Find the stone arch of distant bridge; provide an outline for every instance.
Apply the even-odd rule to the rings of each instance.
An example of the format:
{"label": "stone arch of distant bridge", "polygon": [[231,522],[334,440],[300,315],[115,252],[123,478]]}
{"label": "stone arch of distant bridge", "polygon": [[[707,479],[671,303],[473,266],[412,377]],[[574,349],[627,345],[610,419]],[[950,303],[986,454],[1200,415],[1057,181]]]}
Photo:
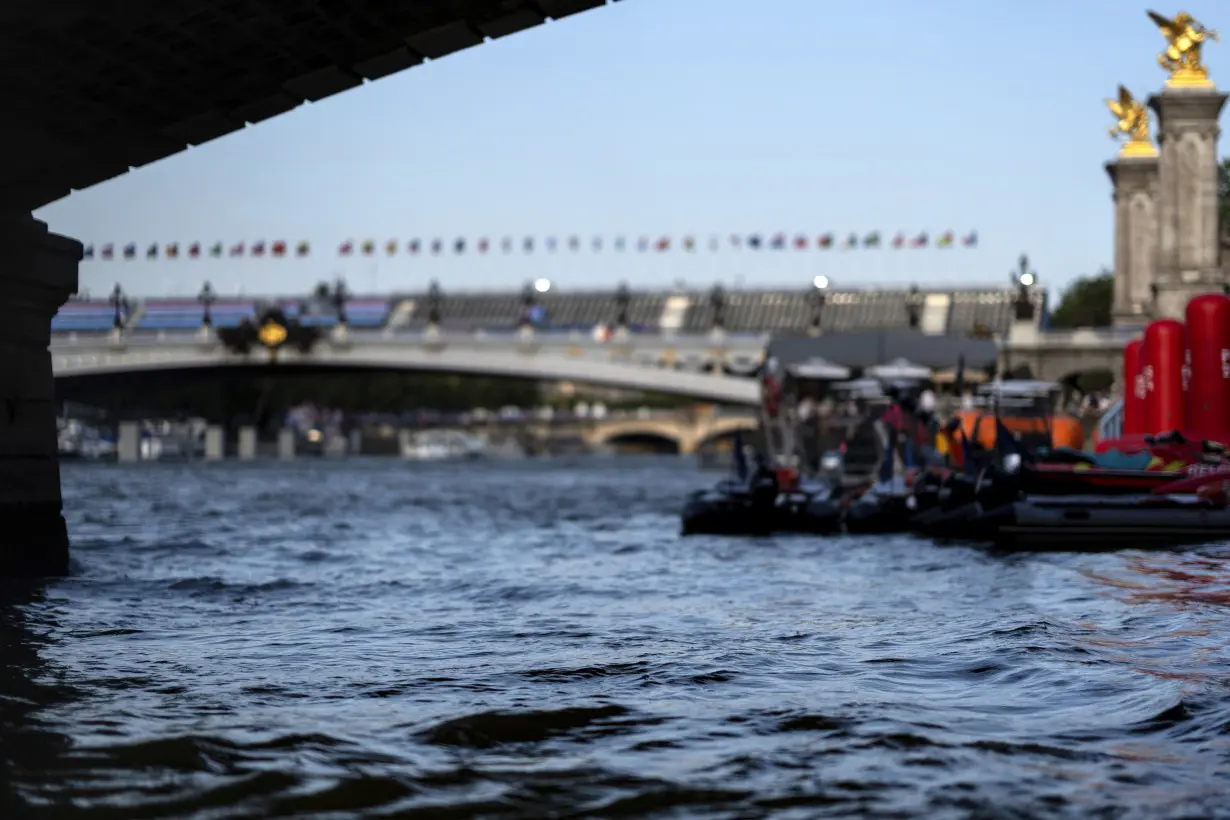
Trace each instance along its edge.
{"label": "stone arch of distant bridge", "polygon": [[387,344],[324,347],[306,355],[287,350],[273,363],[265,351],[237,357],[220,346],[194,346],[185,350],[119,349],[112,352],[74,352],[62,349],[53,351],[53,372],[57,381],[120,374],[199,370],[214,368],[339,369],[453,373],[534,379],[544,381],[565,381],[687,397],[715,403],[750,406],[758,403],[759,387],[754,379],[665,369],[633,361],[585,359],[517,349],[491,350]]}
{"label": "stone arch of distant bridge", "polygon": [[589,446],[600,446],[613,443],[622,438],[643,437],[656,438],[675,443],[680,454],[691,454],[696,452],[702,444],[710,440],[739,431],[747,432],[756,430],[757,423],[754,418],[744,417],[720,417],[692,421],[681,419],[636,419],[616,420],[596,423],[583,434]]}

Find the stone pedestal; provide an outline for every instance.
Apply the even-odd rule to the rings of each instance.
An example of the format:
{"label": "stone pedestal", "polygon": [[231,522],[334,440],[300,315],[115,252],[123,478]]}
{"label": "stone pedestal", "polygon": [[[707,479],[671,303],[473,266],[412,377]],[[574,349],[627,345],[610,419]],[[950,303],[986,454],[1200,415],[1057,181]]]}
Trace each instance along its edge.
{"label": "stone pedestal", "polygon": [[51,318],[77,287],[77,266],[84,253],[80,242],[48,232],[46,225],[23,212],[5,212],[0,208],[0,375],[0,522],[0,577],[60,575],[68,572],[68,536],[62,512],[56,419],[51,358],[49,351]]}
{"label": "stone pedestal", "polygon": [[225,442],[224,431],[222,427],[217,425],[208,425],[205,431],[204,448],[204,457],[206,461],[221,461],[225,456]]}
{"label": "stone pedestal", "polygon": [[1149,105],[1156,112],[1161,153],[1158,169],[1157,207],[1158,217],[1158,251],[1154,284],[1157,288],[1156,317],[1183,319],[1187,301],[1198,293],[1221,290],[1222,278],[1219,262],[1218,187],[1217,143],[1220,132],[1218,119],[1228,96],[1212,88],[1180,88],[1169,88],[1150,98]]}
{"label": "stone pedestal", "polygon": [[139,461],[141,456],[140,450],[141,436],[140,425],[136,422],[121,422],[118,427],[117,442],[117,460],[121,463],[131,463]]}
{"label": "stone pedestal", "polygon": [[255,428],[250,426],[244,426],[239,429],[238,433],[237,456],[240,460],[252,460],[256,458],[257,450],[257,432]]}
{"label": "stone pedestal", "polygon": [[1114,291],[1113,314],[1116,324],[1129,325],[1147,323],[1153,304],[1151,286],[1154,281],[1158,249],[1158,220],[1157,205],[1159,157],[1121,156],[1115,161],[1106,164],[1105,168],[1113,183],[1114,217]]}
{"label": "stone pedestal", "polygon": [[290,428],[284,428],[279,431],[278,442],[278,455],[280,459],[289,460],[296,458],[296,445],[295,430]]}

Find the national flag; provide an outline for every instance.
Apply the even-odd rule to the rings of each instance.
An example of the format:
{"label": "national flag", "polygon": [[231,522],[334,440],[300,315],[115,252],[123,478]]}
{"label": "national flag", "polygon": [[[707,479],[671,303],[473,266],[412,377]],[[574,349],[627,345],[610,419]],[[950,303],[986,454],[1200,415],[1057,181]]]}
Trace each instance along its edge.
{"label": "national flag", "polygon": [[255,257],[263,257],[265,254],[266,246],[264,240],[260,240],[253,243],[250,248],[250,256]]}
{"label": "national flag", "polygon": [[101,247],[101,258],[105,260],[109,260],[113,258],[114,252],[114,248],[112,244],[109,243]]}
{"label": "national flag", "polygon": [[863,246],[866,248],[879,248],[881,245],[881,235],[879,231],[872,231],[863,238]]}
{"label": "national flag", "polygon": [[906,243],[906,237],[904,232],[898,232],[892,241],[892,247],[895,249],[900,249],[904,247]]}
{"label": "national flag", "polygon": [[213,244],[210,249],[210,256],[216,258],[222,258],[224,249],[223,243],[219,241]]}
{"label": "national flag", "polygon": [[748,237],[747,242],[748,247],[754,250],[760,250],[762,245],[762,239],[760,235],[756,234],[753,234]]}
{"label": "national flag", "polygon": [[407,248],[409,253],[416,256],[421,250],[421,241],[417,238],[409,241]]}
{"label": "national flag", "polygon": [[742,237],[737,234],[731,234],[729,239],[730,243],[733,248],[738,249],[742,246]]}
{"label": "national flag", "polygon": [[954,235],[952,231],[947,231],[936,239],[936,243],[935,244],[937,248],[951,248],[954,242]]}
{"label": "national flag", "polygon": [[656,248],[659,252],[663,252],[669,250],[670,246],[670,237],[663,237],[658,240],[656,244]]}
{"label": "national flag", "polygon": [[83,259],[88,260],[93,259],[95,254],[94,247],[92,244],[84,247],[83,250]]}
{"label": "national flag", "polygon": [[489,248],[489,240],[484,237],[479,240],[477,244],[477,249],[479,252],[484,254],[488,252]]}
{"label": "national flag", "polygon": [[830,249],[833,245],[835,240],[834,233],[829,232],[818,237],[817,243],[819,248],[825,250]]}
{"label": "national flag", "polygon": [[158,243],[151,243],[146,250],[146,258],[152,260],[158,258],[160,249]]}
{"label": "national flag", "polygon": [[618,252],[623,252],[626,248],[626,237],[620,236],[615,239],[614,244],[614,250]]}
{"label": "national flag", "polygon": [[847,237],[843,245],[843,249],[848,250],[857,248],[859,244],[859,239],[856,233],[851,232]]}
{"label": "national flag", "polygon": [[526,237],[523,241],[523,251],[528,254],[534,252],[535,243],[533,237]]}
{"label": "national flag", "polygon": [[354,244],[352,240],[346,240],[339,245],[338,252],[339,256],[350,256],[353,252],[354,248]]}
{"label": "national flag", "polygon": [[591,242],[592,250],[597,253],[602,251],[603,247],[603,239],[600,237],[594,236]]}
{"label": "national flag", "polygon": [[454,251],[456,254],[460,254],[464,253],[466,246],[466,240],[463,238],[457,238],[454,243]]}
{"label": "national flag", "polygon": [[688,236],[683,239],[683,245],[684,249],[690,252],[695,251],[695,242],[694,237]]}
{"label": "national flag", "polygon": [[557,240],[553,237],[549,237],[546,241],[546,249],[550,252],[555,252],[557,248]]}
{"label": "national flag", "polygon": [[638,239],[637,246],[637,250],[641,252],[647,251],[650,245],[650,242],[648,238],[643,236]]}
{"label": "national flag", "polygon": [[786,237],[784,233],[778,233],[773,236],[771,243],[771,247],[775,250],[783,250],[786,246]]}
{"label": "national flag", "polygon": [[296,245],[296,256],[301,257],[307,257],[310,253],[310,242],[303,240]]}
{"label": "national flag", "polygon": [[201,244],[198,242],[192,242],[188,249],[188,257],[194,259],[199,258],[201,254]]}
{"label": "national flag", "polygon": [[709,250],[712,252],[718,252],[720,249],[720,238],[715,235],[711,237],[709,243]]}
{"label": "national flag", "polygon": [[806,235],[800,234],[795,237],[794,244],[796,249],[800,250],[804,250],[808,248],[810,243],[809,239]]}
{"label": "national flag", "polygon": [[396,240],[390,239],[385,244],[386,255],[393,256],[397,253],[400,243]]}
{"label": "national flag", "polygon": [[910,246],[912,248],[923,248],[928,246],[929,242],[929,237],[926,232],[922,232],[912,240],[911,239]]}
{"label": "national flag", "polygon": [[283,240],[277,240],[272,243],[271,250],[272,255],[278,257],[284,257],[287,251],[287,243]]}
{"label": "national flag", "polygon": [[374,254],[376,244],[374,240],[370,239],[365,239],[361,244],[360,248],[362,255],[370,256]]}
{"label": "national flag", "polygon": [[575,252],[579,250],[580,246],[580,242],[579,237],[575,236],[569,237],[568,242],[568,246],[571,251]]}
{"label": "national flag", "polygon": [[130,260],[135,259],[137,252],[137,248],[136,244],[131,242],[123,247],[123,255],[126,260]]}
{"label": "national flag", "polygon": [[439,238],[434,238],[431,243],[430,250],[433,255],[437,255],[440,254],[443,248],[443,241]]}
{"label": "national flag", "polygon": [[978,244],[978,235],[977,231],[971,231],[969,234],[962,238],[962,244],[969,248],[975,248]]}
{"label": "national flag", "polygon": [[165,246],[165,254],[167,258],[172,259],[178,258],[179,254],[179,250],[178,243],[171,243]]}
{"label": "national flag", "polygon": [[511,252],[513,248],[513,239],[510,237],[504,237],[501,244],[502,250],[506,254]]}
{"label": "national flag", "polygon": [[246,248],[245,243],[241,241],[232,246],[229,250],[229,255],[232,257],[241,257],[244,255]]}

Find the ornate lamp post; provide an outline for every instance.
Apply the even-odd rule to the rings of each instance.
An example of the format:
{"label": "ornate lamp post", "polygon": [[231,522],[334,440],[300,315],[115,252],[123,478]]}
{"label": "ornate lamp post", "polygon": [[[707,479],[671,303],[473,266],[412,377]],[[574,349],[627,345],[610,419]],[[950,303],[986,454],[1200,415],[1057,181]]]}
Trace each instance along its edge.
{"label": "ornate lamp post", "polygon": [[710,292],[709,300],[712,311],[712,330],[716,332],[724,331],[725,327],[726,292],[720,284],[715,284]]}
{"label": "ornate lamp post", "polygon": [[210,283],[206,280],[197,298],[203,307],[202,320],[202,325],[206,328],[212,327],[212,317],[211,312],[212,304],[217,301],[217,297]]}
{"label": "ornate lamp post", "polygon": [[818,275],[813,278],[812,288],[808,295],[808,299],[812,312],[809,331],[811,336],[819,336],[821,331],[823,310],[827,300],[826,293],[829,286],[829,281],[827,277],[822,275]]}
{"label": "ornate lamp post", "polygon": [[345,282],[342,278],[338,278],[335,283],[331,298],[336,313],[338,324],[344,326],[347,322],[346,309],[346,304],[350,297],[350,294]]}
{"label": "ornate lamp post", "polygon": [[1017,266],[1010,274],[1013,283],[1016,289],[1014,302],[1016,321],[1031,321],[1034,317],[1034,306],[1031,297],[1032,288],[1037,284],[1037,272],[1031,268],[1027,255],[1023,253],[1019,258]]}
{"label": "ornate lamp post", "polygon": [[521,298],[522,309],[518,324],[523,331],[531,328],[532,324],[532,314],[536,299],[535,294],[535,288],[533,283],[528,282],[523,286]]}
{"label": "ornate lamp post", "polygon": [[124,326],[124,320],[123,313],[127,307],[127,299],[122,290],[121,285],[117,282],[109,298],[109,300],[114,309],[113,327],[118,333]]}
{"label": "ornate lamp post", "polygon": [[438,281],[433,279],[430,284],[427,295],[428,317],[428,321],[429,327],[437,328],[441,320],[441,310],[443,295]]}
{"label": "ornate lamp post", "polygon": [[631,298],[630,291],[626,283],[621,283],[618,288],[615,295],[616,311],[616,327],[622,330],[627,328],[629,323],[629,309]]}
{"label": "ornate lamp post", "polygon": [[924,298],[921,293],[917,284],[912,284],[906,298],[906,306],[908,321],[908,325],[911,330],[917,330],[920,325],[922,309],[924,304]]}

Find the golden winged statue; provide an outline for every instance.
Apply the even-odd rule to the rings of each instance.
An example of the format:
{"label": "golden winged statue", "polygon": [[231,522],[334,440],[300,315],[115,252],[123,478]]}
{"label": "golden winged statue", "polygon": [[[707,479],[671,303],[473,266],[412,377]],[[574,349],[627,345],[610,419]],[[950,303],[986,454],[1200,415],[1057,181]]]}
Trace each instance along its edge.
{"label": "golden winged statue", "polygon": [[1171,20],[1152,11],[1147,11],[1148,16],[1158,27],[1168,44],[1166,50],[1158,56],[1159,65],[1171,74],[1166,84],[1171,87],[1182,86],[1207,87],[1213,85],[1208,78],[1208,70],[1201,60],[1203,43],[1210,40],[1218,43],[1218,32],[1206,28],[1186,12],[1180,12]]}
{"label": "golden winged statue", "polygon": [[1117,139],[1123,134],[1128,138],[1120,152],[1120,156],[1152,157],[1158,155],[1149,133],[1149,116],[1146,107],[1134,98],[1129,90],[1120,84],[1117,99],[1107,99],[1106,104],[1117,120],[1117,124],[1108,131],[1112,139]]}

